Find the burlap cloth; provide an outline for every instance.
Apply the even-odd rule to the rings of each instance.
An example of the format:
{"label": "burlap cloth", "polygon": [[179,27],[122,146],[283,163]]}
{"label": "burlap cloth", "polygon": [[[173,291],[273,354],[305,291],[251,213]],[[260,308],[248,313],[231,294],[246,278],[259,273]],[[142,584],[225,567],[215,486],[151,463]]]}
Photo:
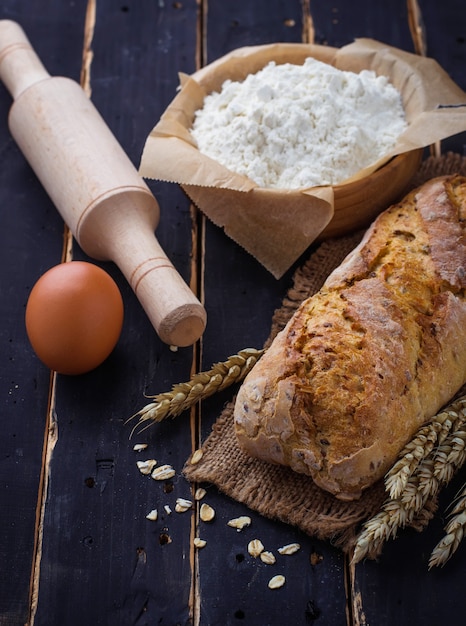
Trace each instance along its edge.
{"label": "burlap cloth", "polygon": [[[306,533],[317,538],[331,541],[345,551],[350,550],[360,525],[376,513],[387,496],[382,481],[366,490],[358,501],[350,502],[341,501],[316,486],[310,477],[298,474],[285,467],[273,465],[247,456],[238,446],[233,425],[234,398],[225,407],[202,446],[203,454],[199,463],[192,465],[188,459],[183,472],[189,481],[210,483],[233,499],[246,505],[266,517],[294,525]],[[319,290],[328,275],[359,242],[363,233],[359,232],[345,237],[324,242],[311,255],[307,262],[294,273],[292,286],[284,298],[281,308],[274,312],[270,335],[266,342],[265,348],[283,327],[303,300]],[[440,157],[430,157],[425,160],[410,185],[411,189],[436,176],[453,173],[466,174],[466,159],[453,152]],[[436,501],[434,498],[413,522],[412,526],[419,530],[425,527],[436,509]]]}

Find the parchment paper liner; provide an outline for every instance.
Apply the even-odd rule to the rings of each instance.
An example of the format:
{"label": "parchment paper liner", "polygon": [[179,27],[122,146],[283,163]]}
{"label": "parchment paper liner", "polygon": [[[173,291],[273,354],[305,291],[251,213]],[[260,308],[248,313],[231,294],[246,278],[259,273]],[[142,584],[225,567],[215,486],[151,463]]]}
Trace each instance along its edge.
{"label": "parchment paper liner", "polygon": [[[250,179],[233,172],[200,153],[189,131],[196,110],[202,108],[205,94],[220,90],[225,79],[241,80],[265,66],[268,62],[301,64],[310,56],[344,70],[356,72],[368,69],[387,76],[401,94],[409,126],[392,151],[342,184],[362,179],[398,155],[419,149],[466,130],[466,94],[449,77],[435,60],[411,54],[369,39],[360,39],[340,49],[317,45],[281,43],[240,48],[217,60],[190,76],[180,73],[180,90],[146,140],[140,164],[140,175],[149,178],[179,183],[203,213],[250,253],[276,277],[280,277],[320,234],[331,221],[334,213],[334,186],[324,186],[290,191],[261,189]],[[391,190],[389,185],[381,185],[373,204],[380,203],[380,210],[397,199],[383,195]],[[360,191],[364,194],[364,182]]]}

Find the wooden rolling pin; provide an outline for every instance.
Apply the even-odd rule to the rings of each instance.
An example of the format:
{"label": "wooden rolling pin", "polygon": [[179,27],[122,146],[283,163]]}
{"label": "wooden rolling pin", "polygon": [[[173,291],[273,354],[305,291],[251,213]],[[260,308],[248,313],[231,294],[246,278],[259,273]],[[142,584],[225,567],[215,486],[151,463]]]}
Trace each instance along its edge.
{"label": "wooden rolling pin", "polygon": [[161,339],[169,345],[186,346],[193,344],[203,333],[206,323],[206,311],[169,260],[154,235],[160,213],[157,201],[79,84],[69,78],[51,77],[45,69],[20,26],[12,21],[0,19],[0,77],[14,99],[9,116],[10,132],[81,247],[92,258],[105,261],[112,260],[118,265],[133,289]]}

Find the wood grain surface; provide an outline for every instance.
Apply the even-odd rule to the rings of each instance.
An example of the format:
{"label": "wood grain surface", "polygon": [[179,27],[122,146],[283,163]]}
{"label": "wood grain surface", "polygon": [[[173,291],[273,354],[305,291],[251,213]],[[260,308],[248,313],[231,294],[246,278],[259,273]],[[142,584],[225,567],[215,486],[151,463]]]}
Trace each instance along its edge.
{"label": "wood grain surface", "polygon": [[[125,304],[124,328],[118,346],[105,363],[89,374],[74,377],[58,376],[48,371],[34,355],[25,334],[24,313],[28,295],[35,281],[50,267],[68,258],[89,260],[69,234],[57,212],[12,139],[8,129],[9,93],[0,87],[0,398],[0,625],[73,626],[186,625],[321,626],[463,625],[466,602],[462,588],[466,570],[466,549],[463,545],[443,569],[428,570],[429,554],[442,535],[446,508],[465,478],[462,472],[443,493],[438,512],[425,532],[406,531],[387,544],[379,561],[352,566],[336,547],[307,536],[295,528],[263,518],[206,484],[205,500],[217,511],[213,523],[200,522],[195,512],[175,513],[176,498],[192,498],[192,488],[180,473],[187,458],[207,435],[233,390],[221,392],[188,411],[131,437],[133,422],[126,421],[147,402],[145,395],[167,391],[175,384],[246,347],[261,347],[268,335],[274,310],[281,302],[303,257],[278,281],[190,205],[188,198],[175,184],[147,181],[162,208],[157,237],[170,259],[204,304],[209,318],[204,336],[194,347],[171,350],[157,336],[129,285],[113,263],[99,263],[118,282]],[[237,47],[281,41],[344,45],[359,37],[371,37],[403,49],[434,57],[466,91],[466,13],[460,0],[393,0],[383,3],[370,0],[255,0],[118,1],[2,0],[0,18],[15,20],[23,27],[49,73],[80,81],[136,168],[147,136],[176,93],[180,72],[188,74]],[[284,543],[299,542],[302,550],[269,566],[247,554],[247,542],[256,537],[274,554]],[[151,457],[176,468],[175,478],[160,483],[140,474],[135,461]],[[431,148],[433,152],[451,150],[465,155],[464,133]],[[229,519],[247,514],[252,517],[252,527],[239,533],[226,525]],[[268,590],[268,580],[278,573],[287,577],[282,589]],[[194,551],[193,538],[198,535],[208,542],[202,550]],[[154,507],[160,512],[157,522],[145,518]],[[135,443],[149,444],[143,453],[132,450]]]}

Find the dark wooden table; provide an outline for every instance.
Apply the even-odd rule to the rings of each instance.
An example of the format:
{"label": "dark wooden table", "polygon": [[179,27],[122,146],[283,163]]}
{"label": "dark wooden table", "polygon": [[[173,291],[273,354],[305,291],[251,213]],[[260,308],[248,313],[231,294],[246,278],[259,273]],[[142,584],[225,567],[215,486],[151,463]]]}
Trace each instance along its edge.
{"label": "dark wooden table", "polygon": [[[459,625],[465,622],[466,545],[441,569],[428,570],[428,556],[442,534],[446,506],[465,477],[460,475],[442,496],[442,505],[426,532],[406,531],[386,546],[380,560],[351,567],[339,550],[284,524],[265,519],[209,487],[207,498],[218,513],[207,534],[208,544],[195,558],[192,542],[198,522],[195,512],[167,515],[163,506],[173,507],[177,497],[191,497],[191,488],[180,472],[198,438],[205,438],[231,392],[224,392],[203,402],[201,407],[160,424],[131,440],[127,418],[145,404],[144,394],[168,391],[174,383],[188,379],[192,369],[204,369],[245,347],[261,347],[270,330],[271,317],[291,283],[293,268],[278,282],[251,257],[193,209],[177,185],[149,182],[163,212],[157,237],[184,278],[195,283],[208,311],[208,326],[198,346],[173,351],[159,340],[129,286],[113,263],[101,264],[118,282],[126,305],[122,337],[110,358],[94,372],[77,377],[55,376],[34,356],[25,334],[24,313],[29,291],[42,273],[65,258],[87,259],[76,243],[70,241],[61,219],[9,134],[7,120],[11,99],[3,86],[0,91],[0,387],[1,391],[0,482],[0,625],[72,626],[184,624],[319,625]],[[340,47],[358,37],[371,37],[406,50],[434,57],[461,87],[466,90],[466,12],[461,0],[391,0],[387,2],[334,0],[248,0],[114,1],[2,0],[0,16],[20,22],[50,73],[80,80],[82,66],[90,61],[91,97],[136,167],[147,135],[176,93],[179,72],[188,73],[237,47],[281,41],[311,41]],[[255,536],[274,549],[289,542],[300,542],[301,550],[272,569],[247,554],[246,541]],[[148,442],[147,456],[172,465],[178,472],[169,484],[146,480],[137,469],[134,443]],[[225,521],[243,514],[253,516],[254,533],[233,533]],[[465,135],[458,135],[435,148],[464,153]],[[273,592],[266,587],[272,572],[286,575],[286,586]],[[146,514],[157,506],[159,521],[147,521]],[[93,56],[83,53],[90,42]]]}

